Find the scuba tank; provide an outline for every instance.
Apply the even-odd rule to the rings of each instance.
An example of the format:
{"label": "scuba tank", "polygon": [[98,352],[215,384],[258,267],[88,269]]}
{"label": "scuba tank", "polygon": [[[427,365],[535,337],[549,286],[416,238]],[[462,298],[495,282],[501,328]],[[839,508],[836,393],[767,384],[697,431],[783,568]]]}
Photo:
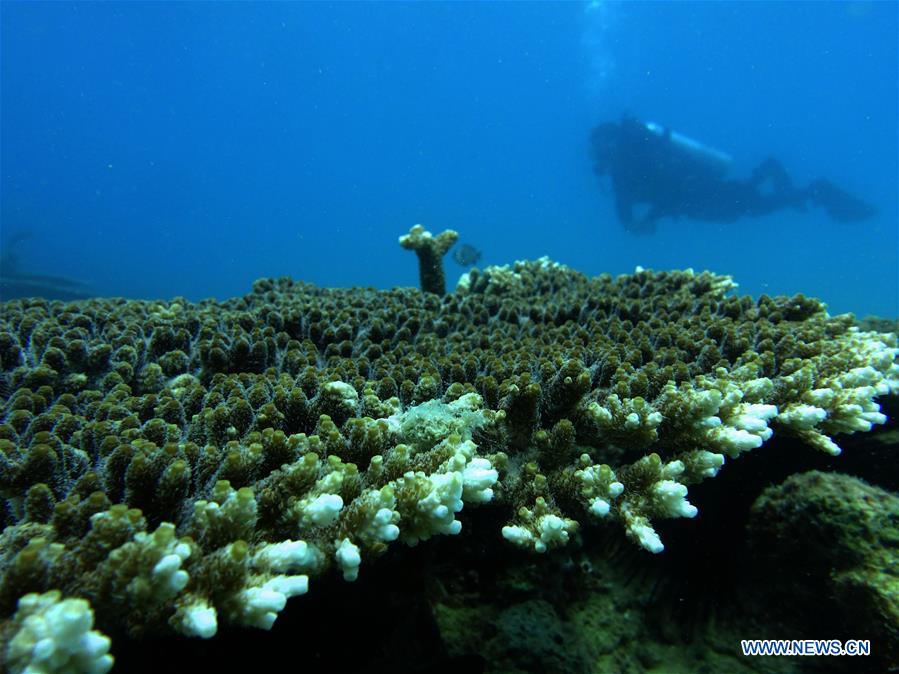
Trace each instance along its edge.
{"label": "scuba tank", "polygon": [[646,130],[653,135],[670,141],[672,149],[677,153],[679,159],[683,161],[685,165],[701,168],[716,177],[724,177],[729,170],[733,161],[730,155],[722,151],[707,146],[691,138],[665,128],[658,124],[651,122],[644,124]]}

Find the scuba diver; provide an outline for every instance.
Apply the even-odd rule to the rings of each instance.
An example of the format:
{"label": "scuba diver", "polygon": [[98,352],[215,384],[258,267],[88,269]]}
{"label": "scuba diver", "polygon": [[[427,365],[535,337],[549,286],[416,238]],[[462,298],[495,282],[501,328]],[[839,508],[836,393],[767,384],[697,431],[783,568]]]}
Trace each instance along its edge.
{"label": "scuba diver", "polygon": [[[826,179],[817,179],[804,189],[795,187],[783,165],[773,157],[765,160],[744,180],[726,178],[732,160],[728,155],[654,123],[645,123],[626,115],[619,123],[602,123],[591,133],[591,152],[595,173],[600,176],[610,175],[615,197],[617,216],[626,229],[639,233],[651,233],[661,217],[683,217],[716,222],[732,222],[743,216],[761,216],[785,209],[804,211],[809,204],[822,208],[837,222],[858,222],[875,216],[876,208],[843,191]],[[637,207],[646,208],[642,213],[636,212]]]}

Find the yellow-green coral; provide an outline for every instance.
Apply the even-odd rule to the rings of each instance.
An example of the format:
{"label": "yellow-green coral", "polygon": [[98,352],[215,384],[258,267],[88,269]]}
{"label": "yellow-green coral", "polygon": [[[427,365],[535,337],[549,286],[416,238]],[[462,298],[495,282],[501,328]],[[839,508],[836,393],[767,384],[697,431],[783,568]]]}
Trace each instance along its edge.
{"label": "yellow-green coral", "polygon": [[731,297],[732,280],[707,273],[638,271],[630,276],[589,278],[546,259],[468,273],[456,291],[443,296],[411,290],[327,290],[285,279],[257,281],[249,295],[224,302],[163,303],[98,299],[70,305],[39,301],[9,301],[0,315],[0,370],[11,394],[0,401],[0,492],[5,502],[0,539],[0,601],[5,619],[0,635],[9,660],[24,597],[59,591],[52,601],[86,601],[99,630],[114,637],[170,630],[210,638],[223,623],[269,628],[290,597],[304,594],[317,576],[334,571],[353,581],[368,561],[396,547],[460,532],[472,508],[498,505],[513,516],[495,534],[537,553],[568,544],[582,527],[616,524],[646,550],[663,550],[655,520],[697,515],[687,487],[717,474],[726,463],[782,432],[836,454],[835,434],[865,431],[885,420],[875,400],[899,387],[896,335],[860,331],[848,317],[829,317],[820,303],[807,298]]}
{"label": "yellow-green coral", "polygon": [[453,230],[446,230],[434,236],[421,225],[415,225],[410,229],[409,233],[400,237],[399,242],[403,248],[414,251],[418,257],[421,291],[443,295],[446,291],[445,275],[442,258],[455,243],[458,239],[458,233]]}

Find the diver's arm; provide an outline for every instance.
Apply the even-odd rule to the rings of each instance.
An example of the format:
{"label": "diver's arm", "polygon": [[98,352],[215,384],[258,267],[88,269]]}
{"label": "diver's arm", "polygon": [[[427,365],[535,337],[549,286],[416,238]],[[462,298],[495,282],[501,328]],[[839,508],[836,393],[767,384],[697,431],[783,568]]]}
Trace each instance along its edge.
{"label": "diver's arm", "polygon": [[632,224],[633,220],[633,203],[630,198],[621,195],[620,191],[616,191],[616,211],[620,223],[626,227]]}
{"label": "diver's arm", "polygon": [[651,205],[650,209],[645,214],[640,220],[639,229],[642,231],[654,231],[655,229],[656,221],[665,215],[662,209],[657,205]]}

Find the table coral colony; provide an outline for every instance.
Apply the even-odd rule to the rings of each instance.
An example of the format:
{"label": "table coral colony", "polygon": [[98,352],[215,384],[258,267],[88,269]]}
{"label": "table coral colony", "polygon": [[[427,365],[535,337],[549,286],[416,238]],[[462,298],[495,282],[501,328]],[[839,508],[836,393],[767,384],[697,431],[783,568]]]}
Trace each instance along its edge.
{"label": "table coral colony", "polygon": [[[512,515],[495,535],[537,554],[567,545],[579,527],[619,526],[636,545],[658,554],[665,547],[653,524],[664,518],[694,518],[698,507],[687,499],[689,485],[714,477],[728,463],[777,434],[793,436],[827,453],[838,454],[837,436],[885,422],[875,399],[899,390],[896,335],[859,331],[850,316],[829,316],[820,302],[806,297],[738,297],[730,277],[687,271],[589,277],[546,259],[470,271],[448,295],[411,289],[325,289],[284,278],[258,280],[249,295],[221,302],[91,300],[68,304],[35,299],[6,302],[0,314],[0,483],[5,504],[0,550],[0,645],[8,672],[96,673],[112,667],[110,637],[132,639],[167,631],[209,639],[224,622],[269,629],[289,598],[306,593],[311,578],[334,572],[354,581],[370,561],[390,550],[461,530],[460,512],[501,506]],[[434,237],[418,226],[400,241],[433,267],[421,275],[441,292],[442,259],[455,232]]]}

